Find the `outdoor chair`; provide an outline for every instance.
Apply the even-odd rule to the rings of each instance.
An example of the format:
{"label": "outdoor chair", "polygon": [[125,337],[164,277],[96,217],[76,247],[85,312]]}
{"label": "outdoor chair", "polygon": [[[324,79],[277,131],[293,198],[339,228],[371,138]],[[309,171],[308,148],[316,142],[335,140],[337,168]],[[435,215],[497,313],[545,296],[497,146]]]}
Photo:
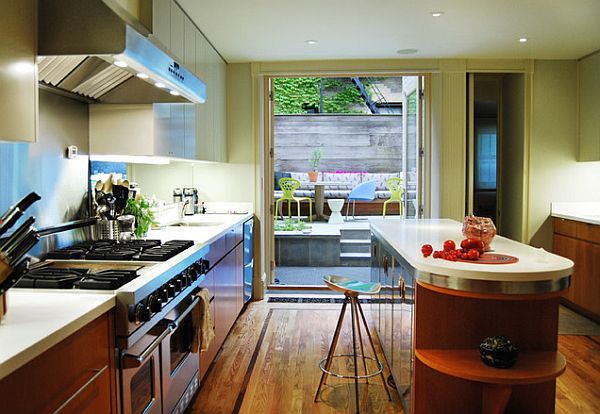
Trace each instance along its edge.
{"label": "outdoor chair", "polygon": [[399,202],[399,215],[402,216],[402,178],[390,178],[386,180],[386,184],[391,193],[390,198],[384,202],[383,207],[383,219],[386,215],[387,204],[391,202]]}
{"label": "outdoor chair", "polygon": [[351,201],[352,203],[352,217],[355,221],[355,201],[373,201],[375,198],[375,192],[377,183],[378,182],[374,180],[362,183],[353,188],[347,198],[348,202],[346,210],[346,221],[348,221],[348,212]]}
{"label": "outdoor chair", "polygon": [[[284,177],[279,179],[279,185],[283,193],[282,197],[276,201],[276,216],[280,215],[279,214],[279,206],[282,201],[287,200],[288,202],[288,217],[291,217],[291,202],[295,201],[297,203],[297,207],[298,223],[300,220],[300,201],[305,201],[306,199],[309,203],[309,218],[312,223],[312,199],[309,197],[295,197],[293,192],[301,186],[301,182],[294,178],[290,178]],[[280,214],[283,220],[283,213]]]}

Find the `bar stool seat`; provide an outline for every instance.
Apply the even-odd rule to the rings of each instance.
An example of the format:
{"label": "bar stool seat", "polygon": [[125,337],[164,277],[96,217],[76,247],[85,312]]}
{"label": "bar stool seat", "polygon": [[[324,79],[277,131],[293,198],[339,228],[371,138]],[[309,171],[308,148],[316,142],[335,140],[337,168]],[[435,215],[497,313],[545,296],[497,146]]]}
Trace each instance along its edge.
{"label": "bar stool seat", "polygon": [[[327,356],[320,361],[319,366],[322,372],[321,378],[314,401],[317,402],[322,387],[326,382],[328,374],[338,377],[354,379],[355,385],[356,412],[359,413],[359,398],[358,383],[359,379],[365,379],[367,383],[369,378],[380,375],[389,400],[391,401],[391,396],[383,372],[383,363],[379,361],[369,329],[368,325],[358,298],[359,294],[373,295],[379,293],[381,287],[380,283],[358,281],[347,277],[332,275],[326,275],[323,279],[326,285],[332,290],[344,293],[345,297],[332,341]],[[353,354],[335,354],[346,310],[348,303],[351,309]],[[349,357],[353,359],[354,375],[348,375],[332,372],[331,367],[334,358],[344,358]],[[363,348],[362,329],[366,332],[373,356],[366,356]],[[366,360],[376,361],[377,369],[369,373]],[[358,368],[358,360],[360,356],[364,370],[364,375],[359,375]],[[357,351],[357,338],[360,349],[360,355]],[[363,325],[361,329],[361,320]]]}

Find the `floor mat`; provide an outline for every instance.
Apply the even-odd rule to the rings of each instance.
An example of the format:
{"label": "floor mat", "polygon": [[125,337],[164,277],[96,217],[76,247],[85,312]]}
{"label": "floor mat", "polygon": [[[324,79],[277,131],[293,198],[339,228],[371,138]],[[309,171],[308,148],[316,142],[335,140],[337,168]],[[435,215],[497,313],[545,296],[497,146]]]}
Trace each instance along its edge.
{"label": "floor mat", "polygon": [[559,334],[566,335],[575,335],[596,336],[600,336],[600,325],[593,321],[583,316],[564,306],[559,306]]}
{"label": "floor mat", "polygon": [[[332,304],[344,302],[344,298],[338,298],[340,297],[332,298],[326,298],[304,297],[269,297],[267,302],[274,303],[332,303]],[[365,299],[359,299],[360,303],[373,303],[373,299],[367,298]]]}

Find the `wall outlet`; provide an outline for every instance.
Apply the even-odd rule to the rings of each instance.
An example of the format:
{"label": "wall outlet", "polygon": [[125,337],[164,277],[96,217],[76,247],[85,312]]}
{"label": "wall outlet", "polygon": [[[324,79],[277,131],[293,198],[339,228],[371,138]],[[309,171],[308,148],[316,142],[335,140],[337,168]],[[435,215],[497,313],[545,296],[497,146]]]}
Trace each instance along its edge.
{"label": "wall outlet", "polygon": [[69,159],[73,159],[77,158],[78,152],[78,147],[74,145],[71,145],[67,147],[66,152],[66,158]]}

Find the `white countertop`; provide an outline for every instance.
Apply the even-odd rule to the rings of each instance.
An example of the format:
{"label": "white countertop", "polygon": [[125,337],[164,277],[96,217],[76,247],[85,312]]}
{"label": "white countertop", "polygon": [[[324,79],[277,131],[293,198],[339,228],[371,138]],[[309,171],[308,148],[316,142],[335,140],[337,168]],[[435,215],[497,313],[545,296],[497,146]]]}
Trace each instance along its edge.
{"label": "white countertop", "polygon": [[[440,276],[440,280],[451,279],[457,282],[456,287],[466,280],[475,281],[481,287],[487,282],[496,282],[513,284],[509,289],[514,289],[514,293],[521,293],[514,283],[549,281],[558,281],[572,274],[573,261],[559,256],[497,235],[491,243],[492,252],[515,256],[520,260],[513,264],[482,264],[466,262],[453,262],[441,259],[435,259],[431,256],[424,258],[421,252],[422,244],[431,244],[435,250],[442,250],[444,240],[452,239],[458,247],[463,239],[461,223],[448,219],[394,220],[374,219],[370,221],[372,231],[380,236],[416,270],[418,279],[431,281],[432,275]],[[541,287],[542,291],[548,287]],[[446,280],[441,284],[447,284]]]}
{"label": "white countertop", "polygon": [[151,229],[148,233],[148,238],[153,239],[159,239],[164,242],[169,240],[178,239],[193,240],[195,244],[200,247],[213,242],[223,235],[231,227],[244,222],[253,216],[253,212],[244,214],[198,214],[190,216],[186,216],[180,220],[182,225],[176,225],[166,226],[159,229]]}
{"label": "white countertop", "polygon": [[600,202],[553,202],[551,205],[551,216],[554,217],[578,221],[584,222],[586,223],[600,225]]}
{"label": "white countertop", "polygon": [[115,298],[112,292],[106,294],[85,292],[78,293],[54,291],[45,291],[30,289],[12,289],[7,292],[8,307],[7,313],[0,323],[0,380],[22,366],[109,310],[115,306]]}

